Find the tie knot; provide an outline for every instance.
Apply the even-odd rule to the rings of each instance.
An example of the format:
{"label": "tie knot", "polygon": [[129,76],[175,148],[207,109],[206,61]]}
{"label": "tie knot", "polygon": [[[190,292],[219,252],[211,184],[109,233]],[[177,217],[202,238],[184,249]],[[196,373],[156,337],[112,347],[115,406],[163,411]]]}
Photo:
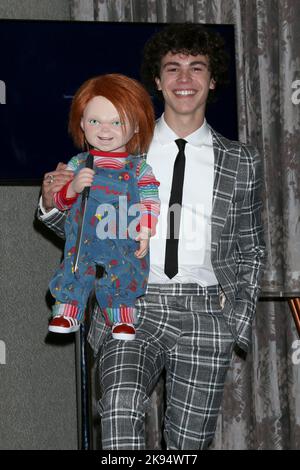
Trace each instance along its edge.
{"label": "tie knot", "polygon": [[188,142],[183,139],[178,139],[176,140],[175,141],[176,145],[177,144],[179,151],[184,151],[186,143]]}

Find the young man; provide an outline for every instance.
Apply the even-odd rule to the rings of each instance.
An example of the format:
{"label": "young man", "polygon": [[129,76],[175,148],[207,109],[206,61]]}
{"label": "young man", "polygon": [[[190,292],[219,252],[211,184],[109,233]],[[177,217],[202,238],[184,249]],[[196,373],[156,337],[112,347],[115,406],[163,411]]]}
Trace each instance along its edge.
{"label": "young man", "polygon": [[[113,340],[103,325],[100,314],[95,312],[89,337],[95,351],[100,350],[100,382],[103,393],[98,407],[102,418],[102,443],[104,449],[143,449],[145,445],[144,434],[144,419],[150,395],[162,371],[166,370],[166,408],[164,426],[164,437],[168,449],[206,449],[213,439],[227,372],[234,344],[247,351],[251,335],[251,325],[257,300],[264,247],[261,220],[260,188],[262,175],[259,156],[253,147],[226,139],[214,131],[205,120],[206,103],[225,79],[226,61],[221,38],[198,25],[170,25],[156,34],[147,44],[144,51],[143,73],[148,83],[152,83],[162,95],[165,103],[165,112],[157,122],[147,160],[160,182],[161,213],[157,227],[157,235],[150,242],[150,274],[147,294],[138,300],[139,322],[135,341],[123,342]],[[60,166],[56,171],[46,175],[43,187],[43,202],[49,212],[41,216],[50,228],[54,224],[63,233],[62,215],[53,209],[52,193],[71,176]]]}

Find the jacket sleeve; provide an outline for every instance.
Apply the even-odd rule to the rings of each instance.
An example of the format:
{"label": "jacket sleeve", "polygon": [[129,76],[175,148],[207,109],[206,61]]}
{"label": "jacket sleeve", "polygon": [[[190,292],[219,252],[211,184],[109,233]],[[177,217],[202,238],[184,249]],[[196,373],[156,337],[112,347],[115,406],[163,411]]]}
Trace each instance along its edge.
{"label": "jacket sleeve", "polygon": [[37,219],[41,221],[43,223],[59,237],[64,239],[65,237],[65,229],[64,231],[66,216],[67,216],[67,212],[63,212],[56,210],[58,209],[52,209],[54,210],[50,211],[49,216],[43,214],[39,203],[36,214]]}
{"label": "jacket sleeve", "polygon": [[257,151],[252,147],[247,146],[245,149],[251,162],[250,176],[241,211],[239,221],[239,233],[237,241],[237,291],[235,299],[235,315],[238,338],[238,344],[242,349],[247,350],[251,333],[251,324],[255,312],[258,295],[260,290],[259,285],[263,265],[265,249],[263,234],[263,229],[261,217],[262,207],[261,190],[263,175],[261,160]]}
{"label": "jacket sleeve", "polygon": [[[37,219],[43,223],[59,237],[65,239],[65,232],[64,228],[67,214],[66,207],[60,210],[56,208],[53,209],[47,214],[44,213],[41,207],[41,199],[40,199],[36,214]],[[67,169],[77,172],[82,162],[81,156],[79,155],[74,157],[67,163]],[[56,203],[58,199],[57,196],[54,196],[54,202]],[[62,191],[67,191],[65,186],[58,194]]]}

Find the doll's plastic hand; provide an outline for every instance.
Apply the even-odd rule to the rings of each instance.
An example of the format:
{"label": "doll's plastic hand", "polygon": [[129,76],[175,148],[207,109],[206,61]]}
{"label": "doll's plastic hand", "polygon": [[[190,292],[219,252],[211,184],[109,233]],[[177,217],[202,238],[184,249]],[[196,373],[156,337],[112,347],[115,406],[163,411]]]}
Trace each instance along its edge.
{"label": "doll's plastic hand", "polygon": [[55,207],[53,199],[53,195],[62,189],[65,184],[72,179],[74,175],[73,171],[67,170],[67,165],[60,162],[57,166],[55,171],[49,172],[44,175],[42,187],[42,203],[44,208],[47,212]]}
{"label": "doll's plastic hand", "polygon": [[141,227],[140,234],[136,237],[136,241],[139,241],[140,243],[139,249],[135,251],[135,256],[140,259],[144,257],[148,252],[149,248],[150,234],[151,230],[145,227]]}
{"label": "doll's plastic hand", "polygon": [[68,189],[67,194],[68,198],[76,196],[76,194],[81,193],[85,187],[90,187],[92,184],[95,172],[92,169],[88,168],[82,168],[74,178]]}

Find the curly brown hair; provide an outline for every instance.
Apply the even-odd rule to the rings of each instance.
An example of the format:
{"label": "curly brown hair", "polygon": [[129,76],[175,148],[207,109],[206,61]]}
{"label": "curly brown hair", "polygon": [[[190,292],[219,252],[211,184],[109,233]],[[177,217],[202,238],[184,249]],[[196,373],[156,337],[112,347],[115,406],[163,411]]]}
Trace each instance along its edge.
{"label": "curly brown hair", "polygon": [[201,25],[188,23],[182,24],[171,24],[154,34],[145,44],[141,69],[141,74],[142,80],[150,93],[161,96],[161,92],[158,91],[155,82],[155,78],[160,78],[161,60],[168,52],[175,53],[181,53],[193,55],[204,55],[208,57],[209,61],[209,68],[212,77],[216,83],[216,87],[208,93],[208,102],[214,101],[219,90],[224,86],[228,84],[228,72],[229,56],[225,49],[225,44],[223,39],[219,34],[208,29]]}

